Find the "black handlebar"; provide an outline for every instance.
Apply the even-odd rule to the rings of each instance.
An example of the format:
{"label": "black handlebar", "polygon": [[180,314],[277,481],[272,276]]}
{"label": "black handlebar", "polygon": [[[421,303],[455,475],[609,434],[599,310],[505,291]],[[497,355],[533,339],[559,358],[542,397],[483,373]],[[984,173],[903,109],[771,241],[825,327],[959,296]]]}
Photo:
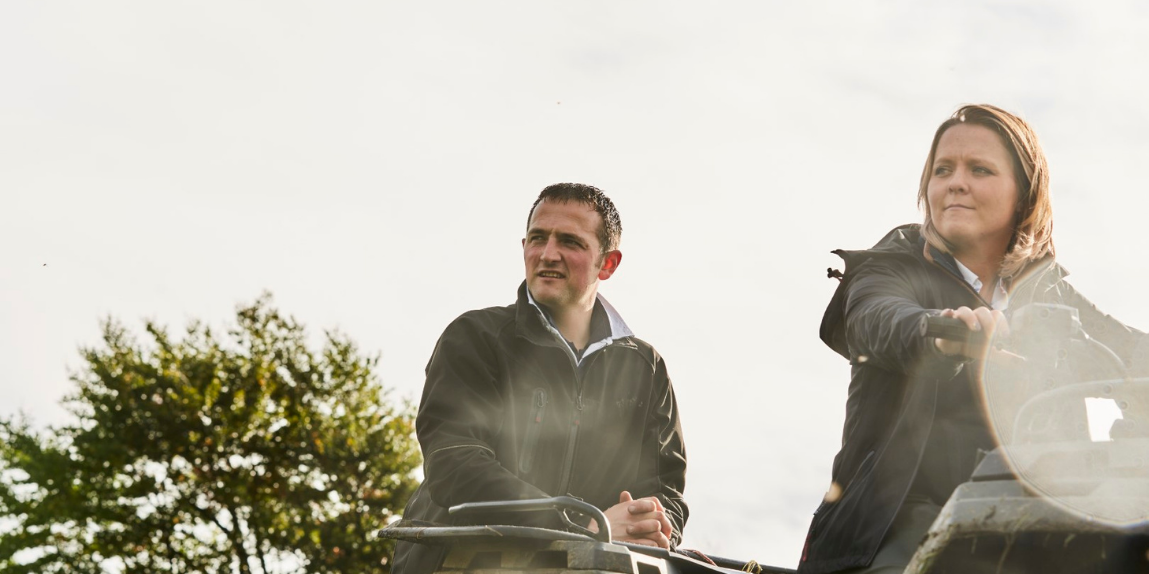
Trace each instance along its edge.
{"label": "black handlebar", "polygon": [[[593,505],[578,499],[567,496],[560,496],[551,498],[505,501],[477,502],[460,504],[449,508],[448,512],[453,515],[462,515],[497,512],[523,512],[549,510],[557,510],[561,519],[565,522],[567,526],[600,541],[609,543],[612,539],[610,525],[602,511]],[[566,510],[572,510],[588,516],[595,520],[599,528],[598,532],[594,533],[583,527],[572,522],[565,513]]]}
{"label": "black handlebar", "polygon": [[986,344],[986,337],[984,331],[973,331],[960,319],[935,315],[927,315],[922,317],[919,329],[921,336],[965,343],[970,346],[977,346]]}

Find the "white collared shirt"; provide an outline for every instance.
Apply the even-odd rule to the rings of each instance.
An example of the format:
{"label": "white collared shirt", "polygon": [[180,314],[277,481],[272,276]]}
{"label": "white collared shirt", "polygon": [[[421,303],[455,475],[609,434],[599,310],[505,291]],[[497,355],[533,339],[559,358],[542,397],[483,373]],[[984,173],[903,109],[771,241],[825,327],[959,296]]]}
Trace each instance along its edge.
{"label": "white collared shirt", "polygon": [[546,321],[548,328],[568,349],[577,364],[597,350],[604,348],[616,339],[627,337],[634,337],[633,333],[612,305],[600,294],[596,293],[596,299],[603,307],[607,315],[611,330],[611,335],[603,340],[590,343],[580,356],[575,355],[573,350],[569,349],[565,339],[554,324],[549,315],[538,304],[534,299],[528,287],[526,291],[528,301],[531,305],[538,309]]}
{"label": "white collared shirt", "polygon": [[[991,307],[996,310],[1000,310],[1005,311],[1008,307],[1008,295],[1004,287],[1003,281],[999,278],[995,287],[991,303]],[[954,260],[965,281],[977,292],[980,294],[983,284],[976,274],[974,273],[955,258]]]}

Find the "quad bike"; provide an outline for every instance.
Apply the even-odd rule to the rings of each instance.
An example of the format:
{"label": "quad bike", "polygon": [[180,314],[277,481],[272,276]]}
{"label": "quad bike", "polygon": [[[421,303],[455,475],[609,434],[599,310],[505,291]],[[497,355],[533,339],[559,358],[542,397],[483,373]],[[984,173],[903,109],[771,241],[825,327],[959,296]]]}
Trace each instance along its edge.
{"label": "quad bike", "polygon": [[[1011,335],[986,339],[957,320],[933,316],[922,319],[921,334],[926,337],[955,340],[987,350],[985,358],[979,378],[986,412],[1000,445],[982,459],[970,479],[955,490],[904,572],[922,574],[1149,572],[1149,378],[1131,375],[1149,365],[1129,365],[1083,330],[1075,308],[1035,303],[1018,310],[1011,320]],[[687,552],[660,549],[612,541],[608,523],[598,508],[568,496],[548,499],[462,504],[449,511],[478,525],[450,526],[402,521],[381,531],[383,537],[450,547],[438,574],[704,574],[746,572],[757,574],[789,573],[793,570]],[[568,530],[480,523],[484,513],[527,512],[559,512]],[[1085,398],[1111,399],[1122,413],[1110,430],[1110,440],[1092,440]],[[566,512],[580,512],[606,527],[595,534],[568,519]]]}

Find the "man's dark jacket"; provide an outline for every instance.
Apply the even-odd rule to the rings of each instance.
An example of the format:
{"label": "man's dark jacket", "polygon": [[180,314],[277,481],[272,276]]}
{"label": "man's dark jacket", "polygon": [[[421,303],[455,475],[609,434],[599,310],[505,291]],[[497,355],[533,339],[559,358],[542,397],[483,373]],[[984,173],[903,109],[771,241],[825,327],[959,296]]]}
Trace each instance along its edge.
{"label": "man's dark jacket", "polygon": [[[992,447],[987,424],[969,436],[951,432],[946,441],[936,424],[948,423],[948,416],[977,416],[977,400],[970,372],[959,359],[943,355],[918,331],[922,317],[948,308],[989,306],[963,279],[952,257],[931,247],[920,237],[918,224],[896,227],[870,250],[834,252],[844,259],[845,273],[823,317],[820,334],[825,343],[852,363],[842,447],[832,466],[833,492],[815,513],[798,569],[800,573],[819,574],[870,565],[910,488],[922,488],[915,480],[924,459],[958,458],[951,466],[972,470],[978,448]],[[1084,329],[1128,360],[1142,335],[1100,312],[1064,281],[1065,271],[1050,258],[1034,263],[1009,287],[1009,313],[1031,302],[1056,303],[1077,307]],[[944,487],[945,496],[969,474],[952,478]]]}
{"label": "man's dark jacket", "polygon": [[[467,312],[450,324],[441,337],[427,366],[427,377],[417,417],[417,434],[424,456],[425,479],[406,507],[404,519],[454,523],[445,508],[466,502],[539,498],[570,494],[605,510],[618,502],[620,491],[629,491],[634,498],[658,496],[673,527],[672,541],[677,544],[689,512],[683,499],[686,459],[675,399],[664,362],[650,345],[632,336],[612,309],[610,342],[582,358],[581,363],[535,305],[528,301],[525,284],[521,285],[515,305]],[[393,567],[396,574],[426,574],[438,567],[443,557],[443,548],[399,542]],[[491,522],[560,528],[558,515],[550,512],[487,517]]]}

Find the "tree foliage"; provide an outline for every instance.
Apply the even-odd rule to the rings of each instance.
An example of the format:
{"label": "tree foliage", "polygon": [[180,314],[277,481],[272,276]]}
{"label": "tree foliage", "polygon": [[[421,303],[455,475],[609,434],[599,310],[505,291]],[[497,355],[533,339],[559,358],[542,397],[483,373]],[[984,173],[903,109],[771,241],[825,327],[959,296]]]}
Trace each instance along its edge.
{"label": "tree foliage", "polygon": [[320,353],[308,349],[304,328],[272,307],[269,295],[237,311],[237,323],[221,338],[201,323],[192,324],[180,341],[152,322],[146,322],[147,345],[140,345],[123,326],[110,319],[103,323],[103,345],[82,351],[86,366],[72,378],[79,388],[64,401],[77,422],[40,431],[21,418],[0,419],[0,573],[105,572],[385,572],[390,543],[374,536],[402,506],[416,484],[413,471],[420,464],[410,405],[392,405],[373,373],[379,358],[362,356],[350,339],[330,331]]}

